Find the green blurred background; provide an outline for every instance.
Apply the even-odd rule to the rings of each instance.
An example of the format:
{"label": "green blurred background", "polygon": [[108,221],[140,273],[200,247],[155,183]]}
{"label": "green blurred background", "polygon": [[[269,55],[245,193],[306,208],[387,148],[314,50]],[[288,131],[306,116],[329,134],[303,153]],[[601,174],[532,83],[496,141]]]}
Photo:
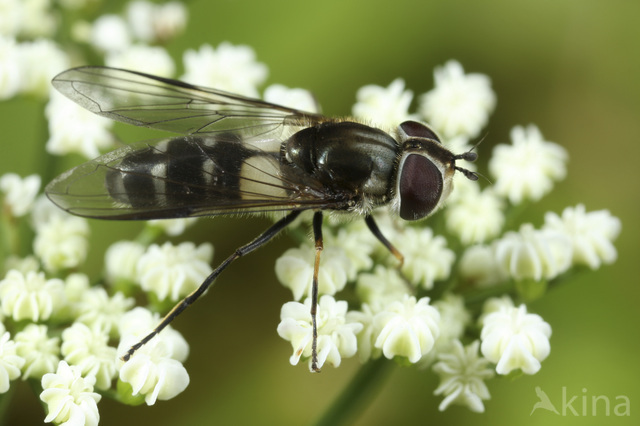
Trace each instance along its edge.
{"label": "green blurred background", "polygon": [[[366,84],[388,85],[395,77],[402,77],[417,95],[433,87],[432,69],[450,59],[458,59],[468,72],[481,72],[490,76],[499,101],[479,153],[487,159],[494,144],[508,141],[510,127],[535,123],[547,139],[564,145],[570,153],[569,174],[553,193],[527,211],[525,220],[541,225],[544,212],[584,203],[588,210],[608,209],[622,220],[622,234],[615,243],[620,255],[616,264],[576,277],[530,307],[552,325],[551,354],[538,374],[514,380],[499,378],[488,382],[491,394],[484,414],[474,414],[457,405],[438,413],[440,398],[432,395],[438,380],[431,373],[411,368],[394,368],[385,385],[354,425],[477,424],[567,425],[638,424],[636,406],[640,399],[638,252],[640,97],[640,1],[404,1],[228,1],[189,1],[189,24],[185,34],[167,46],[179,65],[184,50],[223,41],[251,45],[270,70],[269,82],[312,90],[328,115],[349,114],[357,89]],[[220,278],[214,290],[174,324],[189,340],[192,352],[186,364],[192,383],[180,397],[148,407],[124,407],[105,398],[99,404],[103,425],[168,424],[300,425],[312,423],[329,405],[359,368],[357,360],[346,360],[339,369],[325,368],[320,376],[308,373],[306,366],[289,366],[290,345],[276,335],[280,307],[291,295],[275,281],[273,262],[293,242],[285,236],[258,253],[240,261]],[[46,170],[49,159],[43,148],[47,135],[40,103],[20,99],[0,104],[3,151],[0,157],[0,172],[37,173]],[[265,219],[204,219],[181,238],[214,243],[218,261],[267,226]],[[88,271],[99,270],[105,246],[119,239],[135,237],[140,224],[94,222]],[[44,419],[37,399],[22,385],[8,424],[38,424]],[[540,409],[530,416],[538,385],[561,411],[563,387],[579,415],[557,415]],[[630,399],[631,417],[616,417],[613,410],[621,394]],[[593,416],[591,396],[605,395],[612,404],[609,418],[600,404]],[[115,128],[122,139],[145,138],[145,131]],[[56,164],[57,171],[72,164]]]}

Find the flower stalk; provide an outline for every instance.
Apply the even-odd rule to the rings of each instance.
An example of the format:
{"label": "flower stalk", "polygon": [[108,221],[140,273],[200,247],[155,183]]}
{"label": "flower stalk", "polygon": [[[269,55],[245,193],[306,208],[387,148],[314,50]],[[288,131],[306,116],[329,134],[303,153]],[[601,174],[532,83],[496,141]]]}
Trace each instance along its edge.
{"label": "flower stalk", "polygon": [[376,396],[380,391],[385,381],[392,372],[395,364],[381,357],[366,364],[360,367],[354,376],[329,407],[314,424],[317,426],[335,426],[351,424]]}

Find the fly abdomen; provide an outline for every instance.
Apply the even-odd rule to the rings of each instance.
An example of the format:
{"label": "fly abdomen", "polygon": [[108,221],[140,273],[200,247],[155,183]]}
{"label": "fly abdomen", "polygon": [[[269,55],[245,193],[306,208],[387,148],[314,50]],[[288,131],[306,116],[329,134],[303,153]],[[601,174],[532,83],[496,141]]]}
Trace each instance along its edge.
{"label": "fly abdomen", "polygon": [[[156,208],[169,206],[173,209],[215,204],[218,200],[239,198],[238,189],[240,185],[239,171],[251,152],[237,142],[237,136],[223,136],[206,138],[188,136],[171,139],[154,144],[144,144],[122,157],[118,163],[112,164],[106,175],[106,186],[112,198],[117,201],[136,208]],[[188,215],[189,211],[185,210],[184,215]]]}

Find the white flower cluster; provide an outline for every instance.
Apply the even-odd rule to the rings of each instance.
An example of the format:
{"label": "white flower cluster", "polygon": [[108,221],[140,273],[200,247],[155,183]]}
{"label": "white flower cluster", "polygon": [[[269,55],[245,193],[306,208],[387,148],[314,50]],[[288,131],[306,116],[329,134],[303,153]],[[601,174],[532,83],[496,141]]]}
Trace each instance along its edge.
{"label": "white flower cluster", "polygon": [[495,107],[496,101],[495,93],[491,89],[491,84],[489,79],[486,75],[473,73],[465,74],[462,66],[459,62],[451,60],[447,62],[444,66],[436,68],[434,73],[435,81],[435,88],[420,98],[420,115],[429,123],[439,130],[446,139],[461,135],[468,137],[477,137],[483,127],[487,124],[489,116]]}
{"label": "white flower cluster", "polygon": [[413,96],[412,92],[405,89],[405,82],[401,79],[396,79],[386,88],[374,85],[368,85],[359,89],[356,96],[357,101],[352,110],[354,116],[369,121],[375,125],[391,128],[410,118],[409,109]]}
{"label": "white flower cluster", "polygon": [[551,335],[551,327],[538,315],[528,313],[525,304],[515,307],[511,301],[507,300],[488,301],[481,322],[482,329],[480,337],[482,341],[481,348],[482,354],[490,361],[496,364],[496,373],[501,374],[508,374],[512,371],[518,369],[527,374],[535,374],[541,367],[540,362],[546,358],[550,352],[549,339]]}
{"label": "white flower cluster", "polygon": [[105,261],[107,278],[114,285],[119,281],[125,281],[139,283],[142,289],[153,293],[158,300],[178,301],[196,289],[212,271],[210,264],[213,257],[213,248],[211,244],[205,243],[198,246],[190,242],[184,242],[177,245],[166,242],[161,246],[153,244],[146,248],[139,243],[128,241],[120,241],[111,246],[107,251]]}
{"label": "white flower cluster", "polygon": [[33,94],[40,97],[46,97],[49,92],[49,83],[52,77],[70,66],[68,57],[55,42],[47,39],[39,39],[32,41],[26,41],[18,42],[14,36],[3,35],[0,31],[0,100],[5,100],[20,94]]}
{"label": "white flower cluster", "polygon": [[494,376],[494,371],[489,367],[490,361],[478,355],[479,340],[464,347],[459,340],[454,340],[450,351],[439,353],[438,361],[433,367],[433,371],[440,376],[441,382],[434,392],[435,395],[446,395],[438,409],[443,412],[450,404],[457,404],[466,406],[474,412],[484,412],[484,405],[482,401],[490,398],[489,390],[484,382]]}
{"label": "white flower cluster", "polygon": [[518,232],[508,232],[488,245],[478,245],[467,248],[460,262],[460,273],[468,280],[482,286],[494,286],[509,280],[520,281],[551,281],[574,266],[586,265],[595,270],[603,263],[610,264],[616,260],[617,252],[613,244],[621,229],[621,221],[606,210],[587,212],[584,205],[580,204],[575,207],[566,207],[561,216],[549,211],[545,216],[545,222],[541,229],[537,230],[530,224],[522,224]]}
{"label": "white flower cluster", "polygon": [[[445,214],[433,217],[426,226],[405,223],[383,211],[375,214],[381,231],[404,256],[401,265],[361,222],[327,221],[318,279],[317,344],[318,366],[340,366],[342,359],[357,356],[362,363],[384,358],[405,365],[428,367],[442,379],[434,394],[443,396],[440,411],[457,403],[481,413],[490,394],[485,382],[496,374],[536,373],[550,352],[551,326],[520,301],[541,296],[547,283],[559,281],[570,268],[580,266],[594,269],[617,260],[613,242],[620,232],[621,222],[606,210],[587,212],[583,204],[565,209],[561,214],[547,213],[542,227],[524,224],[516,231],[503,232],[511,207],[542,199],[566,174],[567,152],[559,145],[545,140],[538,128],[532,125],[511,130],[511,143],[496,145],[488,168],[496,183],[486,188],[457,175]],[[40,176],[0,175],[1,212],[12,252],[3,260],[0,293],[0,393],[6,393],[17,378],[42,380],[41,398],[47,409],[46,423],[97,425],[100,417],[97,405],[103,395],[130,404],[151,404],[178,396],[190,383],[184,366],[190,349],[182,335],[168,326],[124,363],[119,357],[156,327],[161,316],[148,308],[134,307],[134,295],[144,293],[152,307],[160,311],[195,290],[212,271],[213,246],[188,242],[152,244],[158,234],[179,235],[195,220],[157,221],[148,225],[137,240],[112,243],[105,256],[105,285],[90,285],[89,276],[81,272],[89,249],[89,222],[56,209],[45,197],[37,198]],[[73,63],[81,63],[83,50],[102,58],[107,66],[135,69],[166,77],[175,77],[177,65],[163,46],[186,28],[187,10],[181,2],[130,1],[120,14],[101,14],[92,22],[79,20],[70,28],[61,28],[56,13],[81,14],[101,5],[82,0],[4,0],[0,7],[0,101],[27,94],[49,99],[45,112],[49,131],[46,151],[57,156],[76,152],[92,159],[113,144],[112,122],[88,112],[49,89],[50,78]],[[434,71],[435,87],[417,98],[417,110],[410,110],[414,95],[400,78],[386,86],[366,85],[357,92],[352,114],[364,122],[390,130],[405,120],[426,120],[456,155],[472,150],[470,140],[478,138],[497,102],[488,76],[465,72],[461,64],[452,60]],[[222,42],[215,47],[207,44],[183,53],[184,81],[255,97],[268,72],[251,47]],[[316,248],[305,242],[287,251],[275,262],[276,276],[292,292],[294,300],[283,305],[277,333],[292,345],[291,365],[311,360],[313,337],[310,298]],[[306,91],[273,84],[264,91],[264,100],[314,113],[321,110],[312,95]],[[456,285],[464,285],[468,295],[485,287],[502,285],[510,296],[487,300],[481,313],[472,311]],[[30,257],[17,257],[17,224],[28,214],[35,234]],[[77,44],[66,52],[55,39],[68,41]]]}
{"label": "white flower cluster", "polygon": [[180,78],[191,83],[220,89],[247,96],[256,97],[258,93],[256,87],[266,79],[268,72],[267,68],[264,64],[256,62],[254,50],[247,46],[235,46],[224,41],[215,49],[209,45],[202,45],[199,50],[187,50],[184,55],[185,74]]}
{"label": "white flower cluster", "polygon": [[[341,241],[340,245],[326,246],[322,253],[318,279],[320,293],[324,294],[318,306],[318,368],[328,359],[321,357],[320,345],[333,348],[329,362],[332,366],[338,366],[342,358],[353,356],[358,348],[361,361],[382,355],[389,359],[400,358],[405,359],[410,363],[416,363],[432,350],[439,335],[440,313],[431,305],[428,297],[417,298],[409,294],[412,285],[404,280],[396,268],[378,265],[373,273],[365,271],[374,264],[374,245],[367,234],[368,230],[356,224],[351,224],[341,228],[335,235],[327,234],[327,241]],[[312,331],[310,309],[310,300],[314,253],[314,248],[305,244],[301,248],[288,250],[276,261],[276,273],[282,284],[291,289],[296,300],[306,297],[305,303],[289,302],[283,306],[278,331],[281,337],[291,342],[294,352],[290,360],[292,364],[297,364],[301,357],[311,360]],[[402,271],[412,280],[413,284],[430,289],[436,280],[444,280],[449,276],[454,254],[445,248],[444,239],[435,237],[430,232],[419,232],[416,228],[397,228],[395,238],[404,238],[409,249]],[[357,291],[363,302],[361,309],[348,311],[346,302],[335,300],[334,296],[343,289],[348,281],[357,280]]]}
{"label": "white flower cluster", "polygon": [[[97,424],[99,417],[96,404],[101,398],[94,390],[106,391],[112,388],[115,379],[122,383],[116,387],[123,400],[134,401],[141,400],[150,405],[159,400],[170,399],[182,392],[189,382],[189,376],[182,364],[188,356],[188,345],[181,335],[169,327],[141,349],[125,364],[118,358],[133,344],[150,332],[159,321],[159,316],[144,308],[133,308],[133,300],[118,292],[111,295],[102,287],[90,287],[88,277],[77,273],[68,275],[66,279],[47,279],[43,272],[10,270],[0,282],[0,311],[3,318],[11,319],[12,323],[19,326],[14,338],[2,328],[3,336],[0,342],[0,392],[7,392],[10,381],[18,377],[42,379],[43,392],[41,398],[48,408],[47,422],[61,423],[68,421],[80,424]],[[173,254],[182,260],[179,271],[191,271],[171,292],[178,295],[189,279],[201,279],[193,275],[193,266],[198,266],[197,253],[191,245],[173,247]],[[166,278],[176,275],[176,268],[166,261],[154,266],[158,280],[167,282]],[[129,244],[119,243],[118,247],[126,254],[131,252]],[[210,256],[211,247],[204,245],[201,250]],[[110,344],[115,338],[121,342],[117,348]],[[139,266],[145,253],[140,253],[136,261]]]}
{"label": "white flower cluster", "polygon": [[[65,281],[58,279],[47,279],[43,272],[10,270],[0,282],[0,310],[2,317],[10,319],[12,324],[19,325],[14,338],[2,328],[3,336],[0,342],[0,394],[8,390],[10,381],[18,377],[42,379],[43,392],[41,398],[48,408],[47,421],[62,422],[69,421],[81,424],[97,424],[99,417],[96,404],[101,399],[94,389],[105,391],[111,389],[116,378],[124,385],[117,386],[123,400],[140,398],[150,406],[158,400],[169,399],[182,392],[190,379],[182,364],[188,355],[188,346],[180,334],[169,327],[124,364],[118,359],[130,346],[151,331],[160,318],[147,309],[139,307],[132,310],[133,300],[120,293],[109,295],[104,287],[89,287],[88,277],[81,274],[70,274]],[[118,348],[110,345],[114,338],[120,341]],[[182,267],[189,269],[187,261]]]}
{"label": "white flower cluster", "polygon": [[268,102],[308,112],[319,113],[319,106],[313,96],[309,91],[299,88],[289,88],[281,84],[273,84],[266,88],[263,95],[263,99]]}
{"label": "white flower cluster", "polygon": [[10,270],[0,282],[0,302],[3,314],[17,321],[26,319],[36,322],[49,319],[61,306],[65,302],[64,285],[62,280],[56,279],[47,280],[44,274],[31,271],[25,275],[16,270]]}
{"label": "white flower cluster", "polygon": [[14,173],[8,173],[0,176],[0,193],[3,194],[3,204],[11,213],[12,217],[21,217],[28,213],[31,209],[40,188],[41,180],[40,176],[36,175],[31,175],[23,179]]}
{"label": "white flower cluster", "polygon": [[[3,213],[16,220],[29,214],[35,234],[32,256],[21,258],[11,255],[2,263],[6,273],[0,280],[0,312],[14,324],[15,337],[6,332],[0,345],[0,391],[5,392],[16,377],[41,379],[44,391],[40,396],[49,411],[45,421],[60,424],[97,424],[99,418],[97,389],[130,404],[151,404],[177,396],[188,385],[189,376],[183,364],[188,354],[188,345],[181,335],[169,327],[142,348],[126,364],[118,360],[128,348],[150,332],[161,318],[145,308],[133,308],[134,300],[118,290],[131,294],[137,289],[146,291],[150,301],[160,309],[194,291],[210,273],[213,248],[208,244],[150,244],[149,236],[180,234],[196,220],[153,221],[143,232],[143,244],[126,240],[112,245],[105,256],[106,278],[113,288],[90,286],[87,275],[69,272],[83,266],[89,249],[89,226],[85,219],[71,216],[54,207],[45,197],[35,198],[40,188],[40,178],[35,175],[23,179],[9,173],[0,177],[0,198]],[[50,78],[70,65],[70,56],[53,40],[59,29],[57,21],[47,21],[52,25],[42,26],[46,17],[53,16],[49,0],[27,0],[3,4],[0,22],[0,100],[23,94],[50,96],[46,109],[49,133],[46,150],[55,155],[79,153],[88,158],[94,158],[113,144],[112,122],[87,111],[50,89]],[[140,70],[160,76],[173,77],[176,71],[174,60],[161,45],[178,35],[186,26],[186,7],[178,1],[159,4],[147,1],[131,1],[122,14],[101,15],[94,22],[76,21],[70,29],[73,40],[104,56],[104,65]],[[257,86],[266,79],[267,68],[256,60],[252,48],[222,43],[215,49],[208,45],[184,54],[185,78],[196,83],[251,95],[257,95]],[[271,101],[310,111],[318,110],[314,98],[305,90],[273,86],[264,93]],[[76,15],[93,6],[83,0],[60,0],[60,13],[70,8]],[[39,35],[49,35],[53,39],[36,39],[35,27],[30,22],[41,16]],[[82,62],[82,58],[74,56],[74,63]],[[48,273],[62,278],[47,278]]]}
{"label": "white flower cluster", "polygon": [[[129,347],[150,332],[161,319],[146,308],[133,308],[134,300],[117,291],[108,291],[104,286],[91,286],[87,275],[69,272],[83,265],[88,249],[88,224],[86,220],[69,215],[55,207],[44,197],[35,199],[41,182],[36,175],[23,179],[12,173],[0,176],[0,186],[3,196],[3,213],[14,219],[5,223],[12,224],[28,214],[35,233],[33,249],[35,255],[22,259],[13,257],[4,263],[4,269],[13,266],[0,278],[0,329],[2,336],[0,343],[0,394],[8,391],[11,381],[19,377],[42,380],[43,391],[40,397],[47,407],[47,422],[75,424],[97,424],[99,417],[97,406],[101,396],[93,390],[108,391],[124,402],[154,404],[158,401],[173,398],[184,390],[189,382],[189,376],[183,365],[189,351],[187,343],[180,334],[169,327],[141,349],[126,364],[119,360]],[[149,290],[150,300],[179,299],[197,287],[211,271],[212,248],[210,244],[195,245],[189,242],[146,246],[135,242],[121,241],[108,248],[106,258],[106,274],[113,287],[130,293],[137,288]],[[158,230],[181,232],[187,222],[177,228],[155,223],[148,225],[147,232],[157,234]],[[49,272],[63,278],[47,278]],[[10,325],[11,333],[5,330],[4,322]]]}
{"label": "white flower cluster", "polygon": [[[179,2],[171,2],[163,4],[157,4],[144,0],[129,2],[123,15],[109,14],[102,15],[93,23],[88,31],[77,30],[77,33],[81,34],[96,48],[104,52],[111,53],[126,50],[136,45],[148,45],[166,42],[174,38],[183,31],[186,25],[188,15],[185,6]],[[131,58],[139,64],[143,64],[143,58]]]}
{"label": "white flower cluster", "polygon": [[56,155],[64,155],[72,153],[79,153],[88,158],[94,158],[99,154],[101,149],[109,148],[113,143],[113,137],[110,132],[113,122],[90,112],[77,105],[56,91],[52,91],[49,102],[46,107],[45,112],[48,122],[49,138],[46,145],[47,152]]}
{"label": "white flower cluster", "polygon": [[[568,208],[560,215],[547,213],[542,228],[523,223],[517,231],[502,232],[513,206],[538,200],[566,175],[567,152],[561,146],[544,140],[538,128],[532,125],[525,128],[516,125],[511,133],[512,144],[497,145],[488,164],[496,183],[483,189],[479,183],[457,176],[454,191],[443,214],[429,220],[433,227],[408,226],[384,213],[375,213],[381,231],[405,257],[401,266],[360,222],[345,223],[327,221],[318,277],[318,366],[328,363],[337,367],[343,358],[357,355],[362,363],[383,356],[401,363],[428,366],[442,379],[434,394],[443,396],[440,411],[453,404],[461,404],[476,412],[484,412],[484,401],[491,398],[485,380],[519,371],[534,375],[550,352],[551,326],[538,315],[529,312],[525,304],[515,305],[510,297],[486,300],[482,314],[469,310],[462,295],[445,291],[436,301],[424,296],[440,284],[452,279],[452,270],[456,267],[455,281],[465,283],[467,290],[502,285],[506,291],[525,301],[541,297],[552,280],[558,281],[570,268],[582,265],[595,269],[604,263],[612,263],[618,257],[613,242],[620,231],[620,221],[607,211],[586,212],[584,205]],[[479,74],[465,74],[459,62],[451,61],[435,72],[436,88],[419,98],[418,112],[412,115],[409,110],[413,95],[399,78],[386,87],[366,85],[358,92],[353,114],[366,122],[392,129],[404,120],[424,118],[445,138],[444,144],[458,154],[472,150],[468,140],[479,135],[495,105],[495,97],[487,77]],[[299,248],[289,249],[276,262],[276,275],[283,285],[291,289],[295,300],[307,297],[304,303],[288,302],[282,308],[278,334],[292,344],[291,364],[298,364],[301,359],[311,361],[312,330],[310,300],[315,254],[314,247],[305,242]],[[433,229],[445,230],[463,246],[453,251],[443,236],[434,234]],[[337,299],[344,294],[349,303]],[[470,335],[477,339],[464,343]]]}
{"label": "white flower cluster", "polygon": [[74,424],[92,426],[97,426],[100,418],[97,404],[102,398],[100,394],[94,392],[94,385],[96,380],[95,376],[83,376],[80,367],[71,365],[61,360],[55,373],[48,373],[42,376],[43,391],[39,397],[46,405],[48,409],[48,414],[44,420],[46,422],[54,422],[58,424]]}
{"label": "white flower cluster", "polygon": [[545,141],[539,129],[535,125],[530,125],[525,128],[520,126],[514,127],[511,132],[512,145],[500,144],[495,147],[489,163],[489,170],[495,178],[494,189],[496,193],[509,199],[511,203],[518,204],[525,200],[537,201],[552,189],[554,181],[562,180],[566,174],[566,163],[568,155],[565,149],[559,145],[552,142]]}
{"label": "white flower cluster", "polygon": [[[182,364],[188,356],[188,344],[178,332],[169,327],[150,342],[138,350],[130,360],[125,363],[119,362],[119,380],[130,387],[131,395],[142,397],[147,405],[153,405],[158,400],[167,400],[173,398],[184,390],[189,382],[189,375]],[[118,353],[123,353],[130,347],[150,332],[159,323],[160,317],[141,307],[137,307],[121,317],[120,328],[121,341],[118,347]]]}

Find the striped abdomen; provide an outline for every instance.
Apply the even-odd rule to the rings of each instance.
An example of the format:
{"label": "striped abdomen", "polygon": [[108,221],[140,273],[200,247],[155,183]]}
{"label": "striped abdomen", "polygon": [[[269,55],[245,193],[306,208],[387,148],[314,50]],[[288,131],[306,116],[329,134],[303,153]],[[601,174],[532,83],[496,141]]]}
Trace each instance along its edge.
{"label": "striped abdomen", "polygon": [[137,208],[156,209],[166,207],[176,210],[176,216],[191,216],[196,210],[209,209],[214,215],[217,206],[223,207],[226,201],[237,205],[239,200],[265,199],[265,195],[274,196],[283,196],[283,189],[278,186],[268,185],[269,181],[279,181],[279,152],[268,152],[240,143],[238,135],[221,135],[216,137],[202,137],[186,136],[138,146],[110,167],[106,175],[106,186],[112,198],[121,203]]}

